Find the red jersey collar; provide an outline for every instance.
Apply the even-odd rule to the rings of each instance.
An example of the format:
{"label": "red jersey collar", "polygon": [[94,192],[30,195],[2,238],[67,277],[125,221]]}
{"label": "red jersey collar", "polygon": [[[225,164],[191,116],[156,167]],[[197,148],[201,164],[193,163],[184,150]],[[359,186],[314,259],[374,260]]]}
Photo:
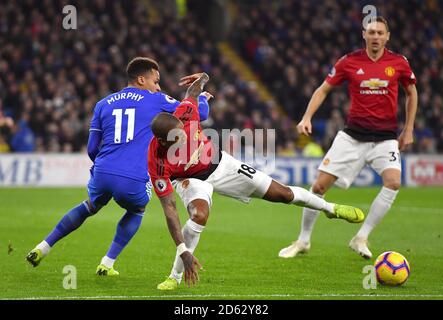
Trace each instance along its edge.
{"label": "red jersey collar", "polygon": [[380,56],[380,58],[376,60],[373,60],[370,58],[366,49],[366,46],[363,50],[365,54],[365,55],[369,61],[376,63],[381,61],[381,60],[386,56],[387,50],[385,46],[382,56]]}

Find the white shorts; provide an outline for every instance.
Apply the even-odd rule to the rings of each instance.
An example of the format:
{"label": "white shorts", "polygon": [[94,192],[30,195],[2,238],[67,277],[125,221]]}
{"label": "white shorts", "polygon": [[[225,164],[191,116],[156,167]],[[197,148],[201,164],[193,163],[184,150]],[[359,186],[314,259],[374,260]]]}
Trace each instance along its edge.
{"label": "white shorts", "polygon": [[186,208],[190,202],[196,199],[202,199],[207,201],[210,206],[212,203],[212,193],[215,192],[226,196],[231,197],[246,203],[250,202],[252,197],[261,198],[266,194],[272,181],[271,177],[236,159],[227,153],[223,151],[222,159],[214,172],[204,181],[193,178],[178,180],[175,184],[176,190],[183,202]]}
{"label": "white shorts", "polygon": [[400,154],[397,140],[387,140],[379,142],[363,142],[359,141],[342,131],[339,131],[331,147],[325,156],[318,170],[334,175],[338,178],[335,184],[340,187],[347,189],[353,182],[363,168],[367,164],[375,170],[380,176],[384,170],[392,168],[401,171],[401,165]]}

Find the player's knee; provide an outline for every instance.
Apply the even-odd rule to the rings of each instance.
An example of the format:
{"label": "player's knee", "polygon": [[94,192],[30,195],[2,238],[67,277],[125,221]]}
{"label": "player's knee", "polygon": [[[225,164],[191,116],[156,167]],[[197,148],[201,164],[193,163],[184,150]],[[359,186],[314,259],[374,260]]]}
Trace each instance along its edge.
{"label": "player's knee", "polygon": [[208,221],[208,216],[209,216],[208,212],[203,211],[199,210],[198,209],[194,215],[192,215],[191,220],[200,225],[206,225],[207,219]]}
{"label": "player's knee", "polygon": [[326,186],[316,181],[312,186],[312,192],[315,194],[319,195],[323,195],[325,194],[327,190]]}
{"label": "player's knee", "polygon": [[88,212],[89,210],[90,215],[94,215],[103,207],[99,205],[94,206],[91,202],[90,200],[86,200],[86,203],[88,207]]}
{"label": "player's knee", "polygon": [[200,225],[206,225],[209,215],[209,206],[206,204],[199,203],[195,203],[191,202],[188,206],[188,211],[190,215],[191,220]]}
{"label": "player's knee", "polygon": [[294,194],[290,187],[286,187],[282,189],[281,196],[281,202],[286,203],[291,203],[294,199]]}
{"label": "player's knee", "polygon": [[206,225],[207,220],[208,222],[209,212],[206,210],[197,209],[194,215],[192,215],[191,220],[203,226]]}
{"label": "player's knee", "polygon": [[398,179],[386,179],[383,184],[386,188],[396,191],[400,189],[401,185],[401,181]]}
{"label": "player's knee", "polygon": [[135,213],[139,214],[140,213],[144,213],[145,211],[145,207],[140,207],[136,209],[135,212]]}

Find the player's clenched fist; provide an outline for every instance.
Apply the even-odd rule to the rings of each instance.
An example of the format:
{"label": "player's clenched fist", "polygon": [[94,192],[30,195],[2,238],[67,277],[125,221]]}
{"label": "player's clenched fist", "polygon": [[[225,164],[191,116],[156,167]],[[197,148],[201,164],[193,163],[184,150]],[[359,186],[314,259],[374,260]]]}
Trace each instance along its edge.
{"label": "player's clenched fist", "polygon": [[297,126],[297,130],[299,134],[303,134],[309,136],[312,132],[312,125],[310,120],[308,120],[302,119]]}
{"label": "player's clenched fist", "polygon": [[206,91],[202,92],[202,96],[203,94],[206,98],[208,102],[212,97],[213,99],[213,95],[210,93]]}
{"label": "player's clenched fist", "polygon": [[399,149],[400,151],[404,151],[407,150],[408,147],[413,144],[414,140],[413,134],[412,130],[403,130],[399,136],[398,139],[399,145]]}

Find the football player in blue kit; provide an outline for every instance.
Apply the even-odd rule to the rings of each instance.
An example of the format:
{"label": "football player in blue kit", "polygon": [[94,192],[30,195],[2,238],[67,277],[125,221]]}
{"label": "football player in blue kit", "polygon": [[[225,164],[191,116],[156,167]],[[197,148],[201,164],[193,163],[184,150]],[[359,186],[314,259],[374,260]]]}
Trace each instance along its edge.
{"label": "football player in blue kit", "polygon": [[[90,131],[87,148],[89,157],[94,163],[90,171],[91,176],[87,186],[89,199],[84,201],[66,213],[49,235],[26,255],[26,260],[36,267],[58,241],[77,229],[87,218],[95,214],[113,198],[126,212],[118,223],[116,233],[107,253],[102,259],[96,271],[97,275],[106,275],[111,276],[120,274],[114,269],[114,263],[117,257],[139,229],[147,205],[151,196],[151,184],[148,172],[146,157],[149,143],[152,138],[151,123],[153,118],[160,112],[174,112],[180,102],[160,92],[160,76],[158,64],[154,60],[143,57],[138,57],[129,62],[126,71],[129,85],[121,91],[109,95],[96,104],[90,126]],[[206,97],[202,94],[199,98],[199,111],[203,120],[208,118],[209,106]],[[181,85],[193,79],[193,75],[182,78]]]}

